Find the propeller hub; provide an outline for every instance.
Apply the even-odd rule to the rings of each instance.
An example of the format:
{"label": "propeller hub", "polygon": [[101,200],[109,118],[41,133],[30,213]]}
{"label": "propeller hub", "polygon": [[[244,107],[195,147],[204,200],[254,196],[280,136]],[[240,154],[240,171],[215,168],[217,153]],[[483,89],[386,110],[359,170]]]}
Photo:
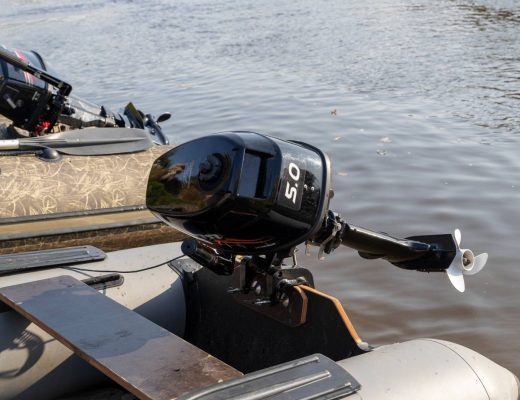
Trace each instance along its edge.
{"label": "propeller hub", "polygon": [[475,257],[472,251],[468,249],[466,249],[462,251],[461,262],[462,269],[466,271],[470,271],[473,268],[474,264]]}

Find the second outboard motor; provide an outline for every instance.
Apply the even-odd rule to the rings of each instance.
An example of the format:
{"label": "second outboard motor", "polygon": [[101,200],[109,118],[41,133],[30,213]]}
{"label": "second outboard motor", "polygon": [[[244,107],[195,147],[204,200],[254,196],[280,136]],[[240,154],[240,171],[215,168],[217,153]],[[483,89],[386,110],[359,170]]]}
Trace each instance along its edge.
{"label": "second outboard motor", "polygon": [[72,86],[55,75],[49,68],[47,64],[37,52],[14,49],[10,49],[0,46],[0,114],[12,121],[13,126],[27,131],[34,136],[66,130],[90,127],[127,127],[147,130],[156,144],[169,144],[168,140],[164,135],[159,124],[170,118],[170,113],[163,113],[157,119],[150,114],[146,114],[136,109],[132,103],[128,104],[121,113],[114,113],[104,107],[70,95]]}
{"label": "second outboard motor", "polygon": [[[0,58],[0,113],[11,120],[15,126],[30,131],[36,131],[39,125],[42,121],[42,115],[47,115],[52,111],[50,106],[53,89],[49,84],[29,73]],[[13,50],[12,53],[21,60],[43,71],[47,71],[47,67],[39,54],[33,51]]]}

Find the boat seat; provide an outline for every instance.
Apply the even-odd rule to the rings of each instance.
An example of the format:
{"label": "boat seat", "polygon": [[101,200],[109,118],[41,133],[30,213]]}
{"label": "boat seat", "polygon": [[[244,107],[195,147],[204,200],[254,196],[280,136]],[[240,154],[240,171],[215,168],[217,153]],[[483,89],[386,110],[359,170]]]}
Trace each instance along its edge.
{"label": "boat seat", "polygon": [[0,288],[0,300],[53,336],[87,362],[140,399],[160,400],[173,399],[186,392],[232,378],[241,376],[240,372],[150,321],[98,292],[80,281],[69,276],[61,276]]}

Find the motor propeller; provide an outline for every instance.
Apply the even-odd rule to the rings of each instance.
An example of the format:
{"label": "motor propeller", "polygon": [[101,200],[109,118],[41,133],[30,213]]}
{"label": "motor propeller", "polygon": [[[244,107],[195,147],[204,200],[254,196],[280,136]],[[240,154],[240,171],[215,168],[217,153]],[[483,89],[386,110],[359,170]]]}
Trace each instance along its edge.
{"label": "motor propeller", "polygon": [[446,271],[449,278],[454,287],[460,292],[464,292],[465,288],[464,275],[474,275],[481,271],[486,265],[488,258],[488,253],[483,253],[476,256],[470,249],[461,249],[460,247],[462,236],[461,231],[455,228],[454,235],[457,246],[457,252],[452,262]]}

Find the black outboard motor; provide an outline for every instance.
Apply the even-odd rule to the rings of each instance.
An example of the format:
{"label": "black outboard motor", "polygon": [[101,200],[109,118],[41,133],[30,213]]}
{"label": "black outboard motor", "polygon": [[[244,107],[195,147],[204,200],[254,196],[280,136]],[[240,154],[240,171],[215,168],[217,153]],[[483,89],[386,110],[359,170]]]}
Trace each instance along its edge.
{"label": "black outboard motor", "polygon": [[[53,95],[54,88],[44,81],[27,72],[0,58],[0,113],[11,120],[15,126],[32,132],[39,130],[39,125],[46,120],[50,120],[56,111],[51,109],[51,99]],[[13,54],[21,60],[32,65],[41,70],[47,71],[47,67],[39,54],[33,51],[14,50]],[[45,124],[40,127],[45,129]]]}
{"label": "black outboard motor", "polygon": [[457,289],[464,291],[463,274],[472,275],[481,270],[487,261],[487,254],[476,256],[468,249],[460,249],[460,231],[452,234],[416,236],[402,239],[349,224],[328,208],[332,192],[330,186],[330,167],[328,157],[317,148],[300,142],[284,141],[252,132],[228,132],[200,138],[176,147],[159,158],[152,167],[147,188],[147,206],[157,216],[167,223],[195,239],[182,247],[186,254],[218,273],[231,274],[234,266],[231,261],[235,255],[256,255],[256,263],[263,263],[267,272],[273,265],[281,266],[281,259],[293,256],[295,246],[305,242],[319,246],[321,256],[332,251],[342,244],[358,250],[361,256],[368,259],[382,258],[401,268],[428,272],[445,271]]}
{"label": "black outboard motor", "polygon": [[125,126],[124,121],[117,121],[114,114],[106,110],[103,106],[99,106],[78,98],[70,97],[71,85],[56,77],[43,59],[37,52],[16,49],[11,51],[0,47],[0,113],[12,121],[13,125],[37,135],[51,132],[56,123],[62,123],[73,129],[93,126],[100,127],[106,127]]}
{"label": "black outboard motor", "polygon": [[25,130],[34,135],[39,135],[64,130],[91,127],[125,127],[147,129],[156,144],[169,144],[168,140],[163,134],[158,124],[169,119],[170,113],[164,113],[156,119],[150,114],[145,114],[137,110],[132,103],[128,104],[121,114],[112,112],[104,107],[70,95],[73,87],[61,79],[57,78],[40,55],[36,51],[10,50],[0,46],[0,114],[11,120],[14,126]]}

